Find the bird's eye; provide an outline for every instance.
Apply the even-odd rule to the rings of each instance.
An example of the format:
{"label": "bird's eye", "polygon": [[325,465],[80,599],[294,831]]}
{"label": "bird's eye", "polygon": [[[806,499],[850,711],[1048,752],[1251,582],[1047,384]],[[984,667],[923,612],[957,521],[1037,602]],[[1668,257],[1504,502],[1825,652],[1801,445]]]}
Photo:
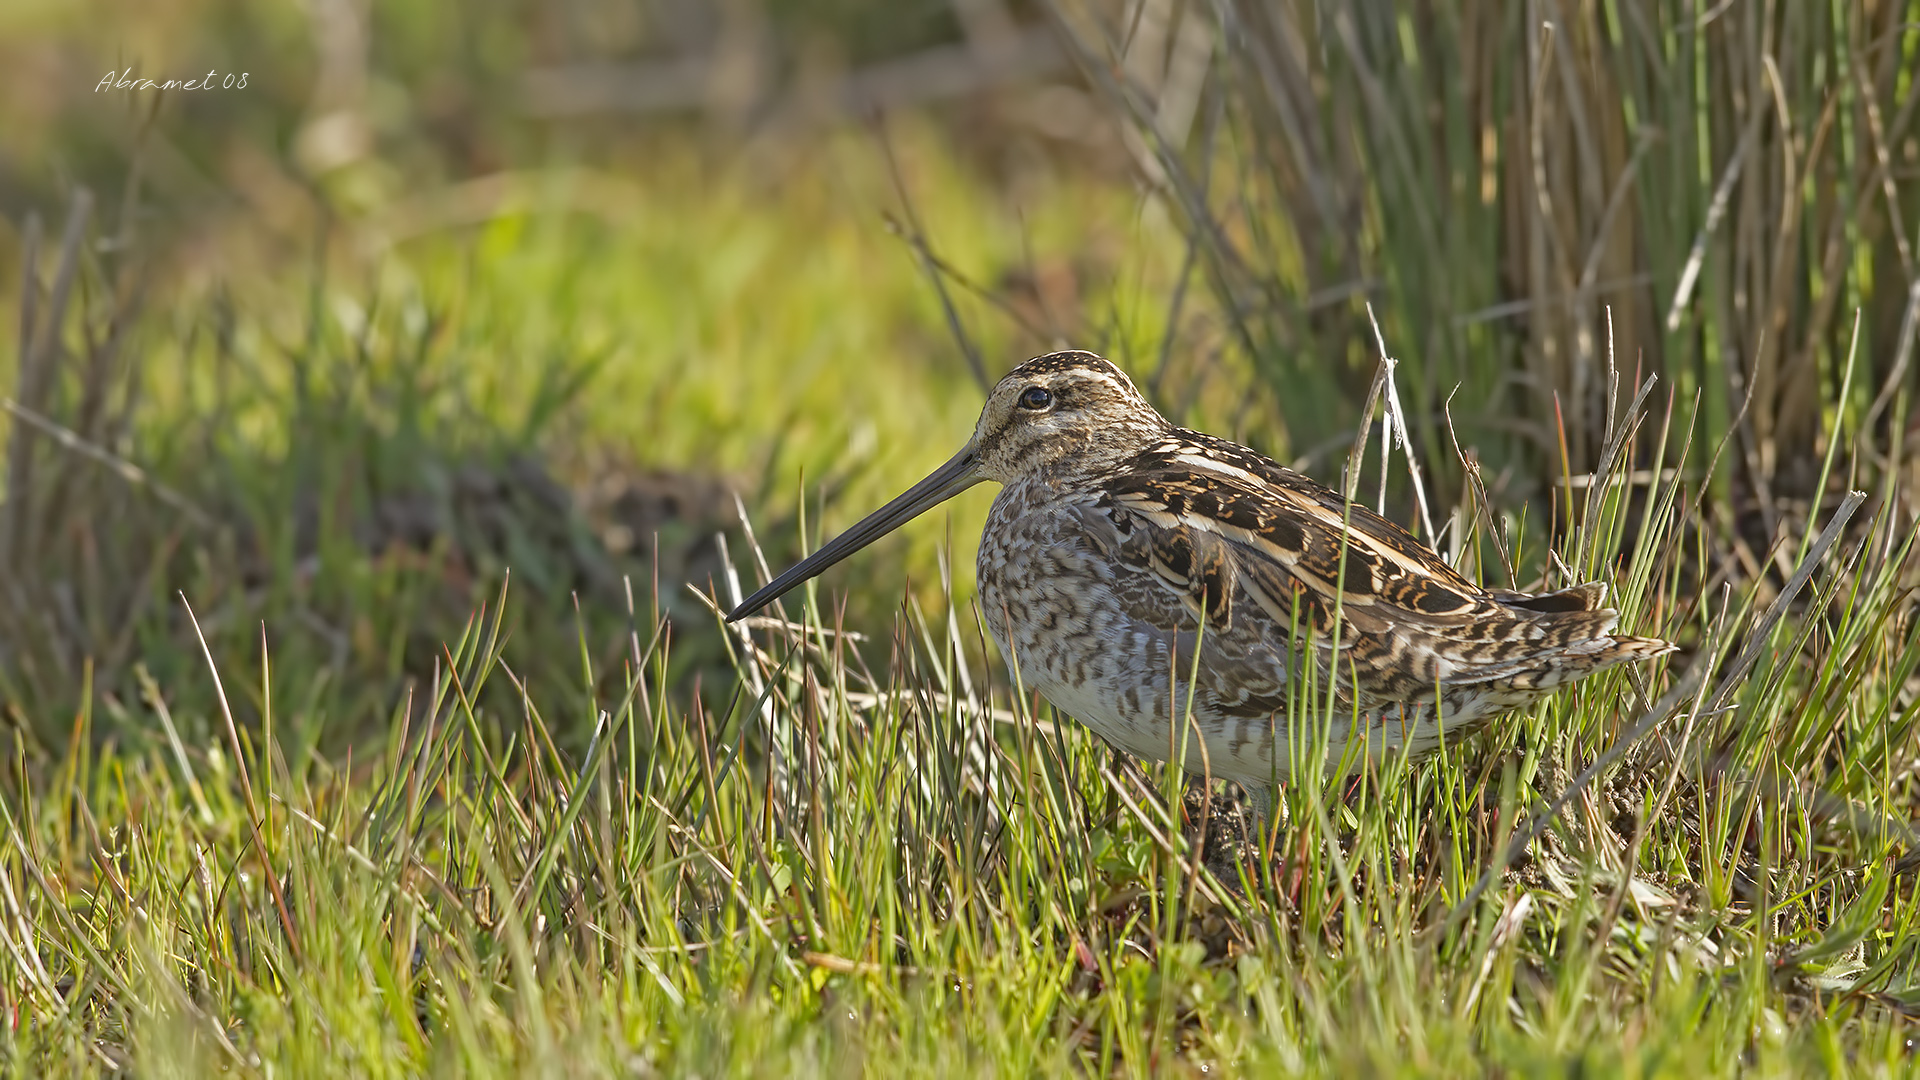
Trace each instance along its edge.
{"label": "bird's eye", "polygon": [[1053,403],[1053,395],[1045,387],[1033,386],[1028,388],[1023,392],[1018,400],[1018,404],[1021,408],[1038,411],[1050,407]]}

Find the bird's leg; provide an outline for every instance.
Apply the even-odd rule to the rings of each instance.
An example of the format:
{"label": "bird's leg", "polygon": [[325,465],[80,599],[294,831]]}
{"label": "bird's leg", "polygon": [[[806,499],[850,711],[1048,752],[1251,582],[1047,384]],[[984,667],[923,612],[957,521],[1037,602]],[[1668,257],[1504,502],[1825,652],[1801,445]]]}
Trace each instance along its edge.
{"label": "bird's leg", "polygon": [[1241,785],[1246,801],[1246,833],[1250,848],[1255,852],[1264,851],[1276,823],[1274,815],[1279,785],[1272,783],[1263,784],[1248,782]]}
{"label": "bird's leg", "polygon": [[1256,841],[1262,838],[1272,812],[1274,790],[1270,786],[1250,783],[1241,785],[1249,807],[1249,816],[1254,827],[1250,830]]}
{"label": "bird's leg", "polygon": [[1351,803],[1360,788],[1363,777],[1359,772],[1350,778],[1351,780],[1342,801],[1351,804]]}

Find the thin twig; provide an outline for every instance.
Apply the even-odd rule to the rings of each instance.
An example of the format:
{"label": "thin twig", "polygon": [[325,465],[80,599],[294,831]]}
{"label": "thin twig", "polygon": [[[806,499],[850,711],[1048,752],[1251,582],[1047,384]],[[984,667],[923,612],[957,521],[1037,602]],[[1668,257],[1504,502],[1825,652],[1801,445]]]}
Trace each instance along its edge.
{"label": "thin twig", "polygon": [[970,372],[983,392],[991,389],[991,383],[978,348],[968,335],[933,255],[902,172],[884,120],[877,118],[875,124],[893,183],[909,228],[906,238],[917,255],[937,295],[950,331],[967,362]]}
{"label": "thin twig", "polygon": [[198,526],[209,529],[217,529],[218,520],[187,497],[157,479],[138,466],[104,448],[91,443],[69,428],[10,398],[0,398],[0,409],[52,439],[62,447],[100,464],[134,486],[147,488],[157,499],[180,512]]}
{"label": "thin twig", "polygon": [[[1370,302],[1366,302],[1366,310],[1382,359],[1383,376],[1387,405],[1387,423],[1405,458],[1414,491],[1416,504],[1426,539],[1431,543],[1436,535],[1432,524],[1419,466],[1412,448],[1405,421],[1405,412],[1397,393],[1397,386],[1393,376],[1397,363],[1387,352],[1384,339]],[[1384,453],[1381,465],[1383,479],[1386,472],[1387,463]]]}

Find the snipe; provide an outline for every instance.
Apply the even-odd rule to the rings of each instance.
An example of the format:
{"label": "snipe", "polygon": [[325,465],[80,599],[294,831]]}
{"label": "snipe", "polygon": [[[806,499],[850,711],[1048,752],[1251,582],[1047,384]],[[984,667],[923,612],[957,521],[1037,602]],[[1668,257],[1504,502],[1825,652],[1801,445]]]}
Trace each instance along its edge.
{"label": "snipe", "polygon": [[1247,447],[1175,426],[1158,414],[1117,367],[1090,352],[1062,352],[1028,360],[993,388],[970,441],[939,469],[749,597],[726,617],[741,619],[942,501],[986,479],[1002,483],[983,533],[977,569],[979,599],[989,630],[1024,682],[1112,744],[1141,758],[1169,760],[1179,724],[1190,730],[1183,767],[1241,782],[1264,814],[1273,783],[1287,781],[1314,742],[1306,726],[1326,724],[1328,761],[1339,763],[1355,739],[1364,755],[1423,754],[1597,670],[1670,652],[1666,641],[1610,633],[1617,621],[1601,582],[1535,595],[1476,586],[1400,527]]}

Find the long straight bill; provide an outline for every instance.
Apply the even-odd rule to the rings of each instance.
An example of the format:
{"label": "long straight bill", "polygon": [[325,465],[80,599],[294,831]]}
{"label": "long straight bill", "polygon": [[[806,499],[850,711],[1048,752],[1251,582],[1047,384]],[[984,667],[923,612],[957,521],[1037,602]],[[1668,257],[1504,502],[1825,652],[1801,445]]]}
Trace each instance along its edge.
{"label": "long straight bill", "polygon": [[761,609],[797,586],[814,577],[912,519],[983,480],[975,471],[976,462],[970,445],[922,480],[747,598],[726,616],[728,622],[736,621]]}

